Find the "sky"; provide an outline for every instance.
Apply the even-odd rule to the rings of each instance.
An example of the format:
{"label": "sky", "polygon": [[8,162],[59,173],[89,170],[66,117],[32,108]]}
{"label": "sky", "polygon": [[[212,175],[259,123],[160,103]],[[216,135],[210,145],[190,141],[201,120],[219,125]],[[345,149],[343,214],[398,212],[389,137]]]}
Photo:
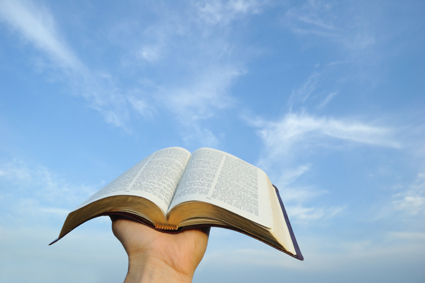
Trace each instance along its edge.
{"label": "sky", "polygon": [[111,232],[110,219],[103,217],[85,223],[53,246],[47,245],[58,236],[66,215],[95,192],[148,155],[162,148],[177,146],[193,151],[201,147],[211,147],[228,152],[263,169],[279,189],[305,260],[299,261],[245,235],[219,228],[212,229],[206,254],[195,274],[194,282],[425,282],[425,127],[425,2],[420,0],[332,1],[311,0],[305,1],[241,0],[219,1],[62,1],[0,0],[0,282],[123,282],[128,267],[125,252]]}

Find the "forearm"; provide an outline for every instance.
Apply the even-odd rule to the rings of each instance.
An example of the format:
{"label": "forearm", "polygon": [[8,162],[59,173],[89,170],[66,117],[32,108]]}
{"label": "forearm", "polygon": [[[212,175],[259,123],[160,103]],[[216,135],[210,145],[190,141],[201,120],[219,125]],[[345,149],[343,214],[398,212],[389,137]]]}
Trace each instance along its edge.
{"label": "forearm", "polygon": [[152,257],[153,258],[146,258],[134,260],[129,260],[129,267],[127,275],[124,283],[154,283],[159,282],[182,283],[188,283],[192,282],[193,274],[186,274],[179,272],[172,267],[160,260]]}

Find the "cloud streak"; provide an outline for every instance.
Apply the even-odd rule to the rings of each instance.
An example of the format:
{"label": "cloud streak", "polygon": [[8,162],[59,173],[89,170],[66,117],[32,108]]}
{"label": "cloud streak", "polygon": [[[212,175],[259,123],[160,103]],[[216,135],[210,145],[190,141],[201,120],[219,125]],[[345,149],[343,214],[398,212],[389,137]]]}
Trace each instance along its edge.
{"label": "cloud streak", "polygon": [[198,10],[198,20],[205,23],[213,25],[227,25],[233,21],[244,16],[251,14],[256,14],[260,13],[263,7],[266,3],[266,1],[250,0],[237,0],[223,1],[198,1],[195,5]]}
{"label": "cloud streak", "polygon": [[46,7],[37,5],[30,1],[19,1],[2,0],[0,7],[0,18],[27,41],[31,43],[34,47],[42,52],[52,63],[49,67],[62,71],[66,78],[70,88],[75,95],[84,97],[89,103],[91,107],[99,112],[104,118],[106,122],[118,127],[126,128],[129,116],[125,98],[115,86],[112,78],[107,74],[94,71],[89,69],[78,57],[60,34],[55,22],[54,17]]}
{"label": "cloud streak", "polygon": [[305,103],[309,98],[312,93],[317,89],[319,82],[319,74],[317,73],[313,73],[302,86],[292,92],[288,102],[291,111],[295,104],[300,103]]}
{"label": "cloud streak", "polygon": [[316,107],[320,109],[325,107],[325,106],[339,93],[335,91],[330,93],[325,97],[325,99]]}
{"label": "cloud streak", "polygon": [[[4,188],[14,188],[13,192],[5,190],[3,193],[3,201],[7,201],[7,205],[24,200],[29,201],[29,204],[39,207],[43,207],[46,205],[65,205],[63,206],[73,205],[94,191],[94,189],[86,186],[78,186],[72,185],[59,177],[53,172],[44,166],[31,164],[24,162],[15,160],[10,162],[0,164],[0,182]],[[28,207],[28,205],[24,205],[20,207]],[[34,203],[32,200],[39,199]]]}
{"label": "cloud streak", "polygon": [[357,121],[349,120],[340,120],[333,118],[321,117],[317,117],[302,113],[303,114],[288,113],[284,117],[277,121],[267,121],[260,119],[252,122],[259,129],[258,133],[263,141],[267,151],[274,153],[271,155],[280,156],[289,153],[292,148],[307,144],[314,147],[320,146],[323,142],[337,140],[358,144],[395,148],[401,148],[400,143],[393,137],[395,133],[393,129],[371,125]]}
{"label": "cloud streak", "polygon": [[60,37],[57,31],[54,19],[50,12],[45,7],[36,7],[32,2],[16,1],[2,0],[0,7],[0,19],[2,19],[22,35],[27,40],[33,44],[39,49],[47,53],[52,60],[63,68],[72,70],[73,71],[84,71],[85,68],[78,58]]}
{"label": "cloud streak", "polygon": [[419,173],[414,181],[405,191],[394,194],[392,203],[395,210],[397,211],[401,211],[405,212],[409,215],[420,215],[425,214],[425,173]]}
{"label": "cloud streak", "polygon": [[194,82],[188,87],[177,88],[166,90],[163,96],[167,97],[165,104],[167,108],[185,121],[195,122],[196,121],[209,118],[213,116],[216,109],[221,109],[229,107],[233,103],[233,99],[229,96],[228,91],[234,79],[240,75],[239,71],[230,66],[229,67],[219,68],[215,68],[205,71],[198,77],[196,82]]}
{"label": "cloud streak", "polygon": [[[374,46],[376,42],[374,34],[370,31],[366,25],[369,19],[363,18],[359,20],[358,15],[354,16],[352,11],[348,12],[343,9],[341,12],[341,7],[336,3],[324,3],[323,1],[309,0],[302,5],[288,9],[283,17],[283,25],[294,33],[303,36],[308,36],[312,35],[332,41],[339,44],[346,49],[354,52],[361,51]],[[350,4],[350,9],[356,9],[356,4]]]}

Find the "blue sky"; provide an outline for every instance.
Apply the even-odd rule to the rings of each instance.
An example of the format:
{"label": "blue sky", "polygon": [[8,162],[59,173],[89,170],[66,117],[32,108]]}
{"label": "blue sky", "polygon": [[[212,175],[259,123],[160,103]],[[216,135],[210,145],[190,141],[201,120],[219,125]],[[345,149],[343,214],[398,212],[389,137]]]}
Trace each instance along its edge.
{"label": "blue sky", "polygon": [[125,276],[127,262],[123,249],[111,233],[109,219],[100,218],[84,224],[54,246],[46,245],[56,237],[67,214],[97,190],[152,152],[170,146],[181,146],[191,151],[206,146],[226,151],[262,168],[279,189],[306,261],[300,262],[244,235],[221,229],[212,229],[208,250],[193,282],[276,282],[424,282],[425,240],[425,47],[425,3],[421,1],[268,1],[247,0],[215,1],[0,1],[0,282],[121,282]]}

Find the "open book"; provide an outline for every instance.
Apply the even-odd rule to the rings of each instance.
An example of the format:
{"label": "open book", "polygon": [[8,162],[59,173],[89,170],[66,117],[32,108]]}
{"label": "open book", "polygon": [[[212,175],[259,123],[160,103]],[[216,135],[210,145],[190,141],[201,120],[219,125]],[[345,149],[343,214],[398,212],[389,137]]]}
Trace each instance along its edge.
{"label": "open book", "polygon": [[173,147],[157,151],[144,159],[97,192],[68,215],[58,238],[55,242],[86,221],[102,215],[119,215],[127,217],[159,229],[174,232],[199,226],[216,226],[236,230],[259,240],[302,261],[302,256],[277,189],[272,185],[267,176],[262,170],[236,157],[224,152],[208,148],[201,148],[191,153],[182,148]]}

